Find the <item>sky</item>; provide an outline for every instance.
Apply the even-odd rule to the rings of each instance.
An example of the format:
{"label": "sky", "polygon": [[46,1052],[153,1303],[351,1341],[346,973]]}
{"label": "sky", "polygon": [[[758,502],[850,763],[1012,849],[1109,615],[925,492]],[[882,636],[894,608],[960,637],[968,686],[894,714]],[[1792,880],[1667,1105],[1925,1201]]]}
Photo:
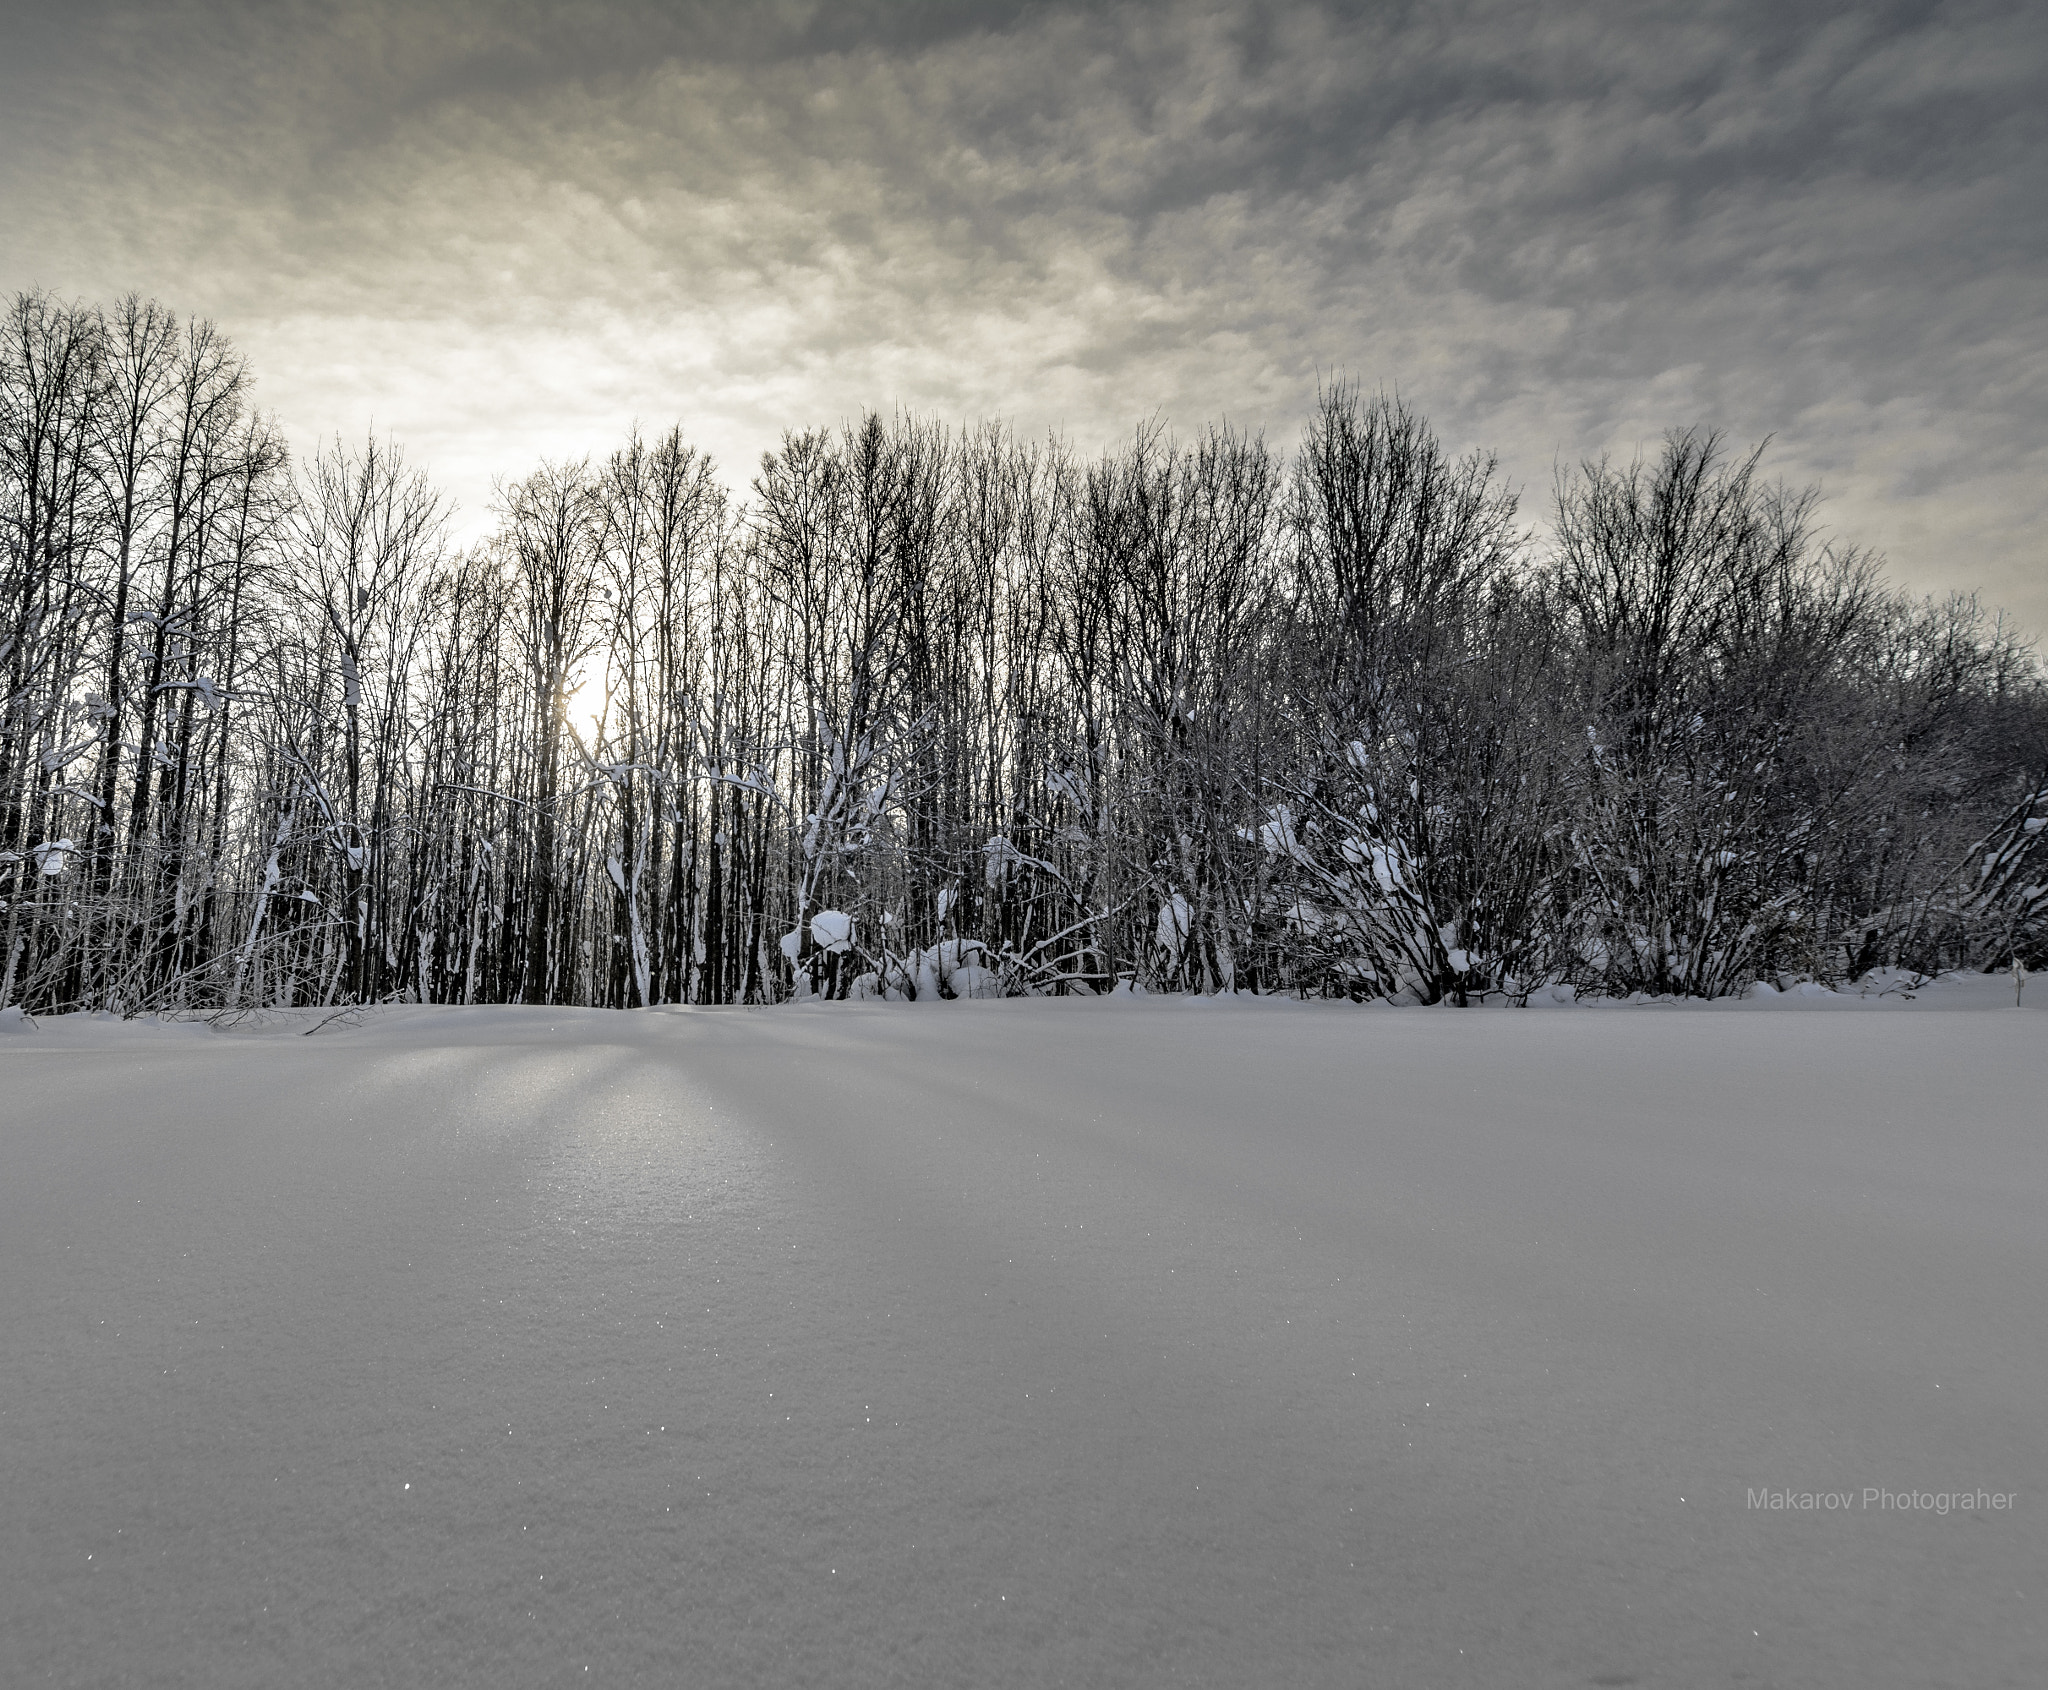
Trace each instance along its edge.
{"label": "sky", "polygon": [[459,537],[488,530],[495,483],[677,421],[740,491],[784,431],[907,406],[953,423],[993,417],[1094,450],[1153,418],[1185,434],[1222,419],[1290,446],[1321,382],[1336,374],[1404,396],[1457,449],[1492,449],[1540,527],[1557,467],[1606,452],[1624,460],[1677,426],[1717,427],[1795,484],[1819,483],[1835,540],[1875,548],[1913,591],[1973,590],[2048,635],[2048,12],[2036,2],[1858,4],[1452,0],[1443,4],[782,0],[753,3],[200,0],[0,6],[0,286],[106,302],[131,289],[217,322],[252,360],[259,398],[302,452],[326,437],[387,433],[457,501]]}

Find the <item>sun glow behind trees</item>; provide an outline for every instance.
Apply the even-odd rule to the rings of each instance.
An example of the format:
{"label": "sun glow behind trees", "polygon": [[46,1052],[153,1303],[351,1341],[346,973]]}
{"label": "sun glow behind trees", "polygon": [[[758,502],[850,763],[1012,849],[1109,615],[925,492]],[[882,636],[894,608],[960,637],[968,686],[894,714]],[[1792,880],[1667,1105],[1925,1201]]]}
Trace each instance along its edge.
{"label": "sun glow behind trees", "polygon": [[987,426],[953,433],[913,416],[787,434],[740,501],[676,431],[508,484],[495,534],[473,549],[449,544],[443,501],[388,442],[331,446],[295,468],[247,404],[245,370],[220,334],[134,299],[102,312],[24,296],[9,311],[0,374],[5,531],[0,594],[1,1003],[128,1008],[380,1000],[638,1003],[772,1000],[800,988],[947,991],[944,945],[975,955],[975,991],[1252,988],[1458,1002],[1545,985],[1717,995],[1765,974],[2038,958],[2048,906],[2048,712],[2035,659],[1968,599],[1918,604],[1884,589],[1872,558],[1817,542],[1810,502],[1702,434],[1677,434],[1654,461],[1562,474],[1551,548],[1535,552],[1492,462],[1450,459],[1415,414],[1333,387],[1292,457],[1223,428],[1179,442],[1152,428],[1094,461]]}

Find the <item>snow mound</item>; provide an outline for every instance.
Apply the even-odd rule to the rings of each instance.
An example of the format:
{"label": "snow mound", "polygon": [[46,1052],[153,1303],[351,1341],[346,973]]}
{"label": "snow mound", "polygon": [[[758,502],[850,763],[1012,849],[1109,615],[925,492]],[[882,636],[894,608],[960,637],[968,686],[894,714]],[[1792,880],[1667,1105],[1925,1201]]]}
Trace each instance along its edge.
{"label": "snow mound", "polygon": [[829,954],[842,954],[852,949],[853,921],[850,915],[841,911],[828,909],[820,911],[811,918],[810,929],[813,942],[818,949]]}

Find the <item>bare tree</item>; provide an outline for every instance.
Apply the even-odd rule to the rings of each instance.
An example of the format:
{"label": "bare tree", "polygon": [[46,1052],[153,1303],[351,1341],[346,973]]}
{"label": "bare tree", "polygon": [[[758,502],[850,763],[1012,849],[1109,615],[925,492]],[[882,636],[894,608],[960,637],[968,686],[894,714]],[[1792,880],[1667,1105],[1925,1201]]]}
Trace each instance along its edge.
{"label": "bare tree", "polygon": [[452,549],[441,499],[387,441],[323,450],[294,478],[274,426],[248,411],[248,371],[219,331],[134,297],[103,310],[26,294],[0,325],[0,1005],[195,1009],[362,1001],[761,1002],[790,994],[1283,990],[1467,1004],[1564,982],[1588,991],[1723,994],[1759,977],[2041,962],[2048,919],[2048,696],[2034,652],[1968,596],[1920,602],[1885,589],[1876,557],[1821,541],[1812,493],[1779,487],[1708,432],[1677,433],[1652,457],[1560,474],[1554,542],[1537,552],[1490,457],[1455,458],[1409,407],[1332,384],[1290,459],[1222,426],[1176,439],[1155,423],[1094,460],[987,425],[954,432],[906,415],[784,435],[739,505],[677,429],[513,482],[486,543]]}

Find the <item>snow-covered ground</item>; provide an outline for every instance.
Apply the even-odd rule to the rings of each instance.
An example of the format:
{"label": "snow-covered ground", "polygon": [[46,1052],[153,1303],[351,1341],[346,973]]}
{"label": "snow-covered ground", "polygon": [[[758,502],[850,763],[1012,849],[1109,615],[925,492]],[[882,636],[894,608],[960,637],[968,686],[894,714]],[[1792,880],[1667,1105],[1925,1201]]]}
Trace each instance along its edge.
{"label": "snow-covered ground", "polygon": [[[2048,1680],[2048,980],[2016,1011],[2007,980],[1881,998],[1469,1012],[1163,1000],[811,1005],[766,1011],[393,1010],[301,1037],[307,1018],[239,1029],[81,1020],[0,1026],[0,1683],[103,1686],[652,1685],[2039,1686]],[[1865,1493],[1969,1495],[1970,1506],[1891,1507]],[[1844,1509],[1750,1506],[1766,1496],[1846,1495]]]}

